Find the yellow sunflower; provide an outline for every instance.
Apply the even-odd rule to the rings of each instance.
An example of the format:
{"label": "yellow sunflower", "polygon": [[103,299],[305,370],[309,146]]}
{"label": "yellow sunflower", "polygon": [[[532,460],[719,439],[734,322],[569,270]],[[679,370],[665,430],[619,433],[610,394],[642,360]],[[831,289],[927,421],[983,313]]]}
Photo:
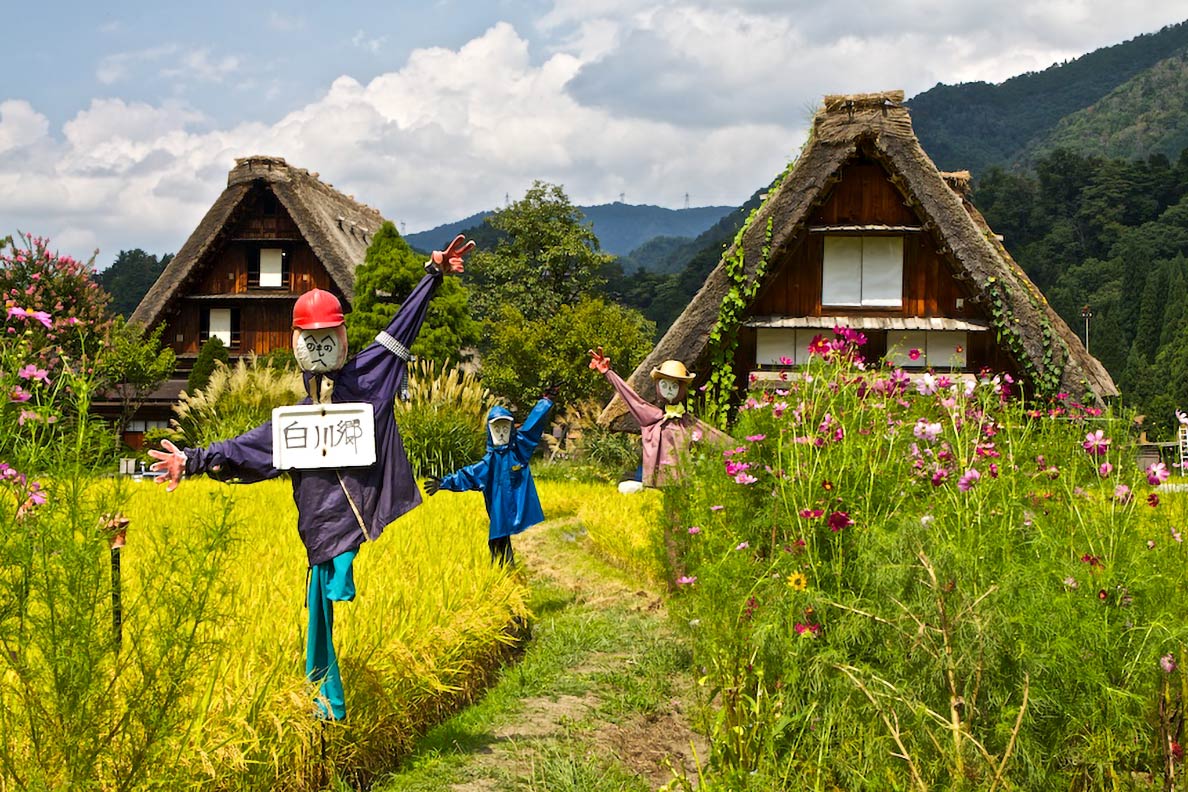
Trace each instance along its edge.
{"label": "yellow sunflower", "polygon": [[787,578],[787,583],[789,587],[796,591],[803,591],[807,586],[807,578],[802,572],[792,572]]}

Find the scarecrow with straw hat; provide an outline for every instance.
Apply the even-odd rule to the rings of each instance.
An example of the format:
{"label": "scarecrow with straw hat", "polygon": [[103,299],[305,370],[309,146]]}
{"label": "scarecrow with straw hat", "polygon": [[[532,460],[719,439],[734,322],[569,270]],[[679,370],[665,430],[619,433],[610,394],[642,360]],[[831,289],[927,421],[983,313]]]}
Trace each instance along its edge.
{"label": "scarecrow with straw hat", "polygon": [[[321,687],[317,702],[320,717],[336,720],[345,718],[345,698],[333,639],[334,601],[351,601],[355,594],[352,564],[362,542],[378,539],[386,526],[422,502],[395,419],[393,405],[431,300],[444,274],[463,272],[463,256],[476,247],[459,234],[444,251],[435,251],[425,266],[427,272],[376,340],[348,362],[347,338],[341,303],[332,293],[315,288],[299,296],[293,311],[293,351],[301,368],[308,397],[301,405],[324,405],[323,414],[346,410],[368,415],[374,426],[373,437],[351,437],[353,444],[366,447],[372,462],[335,467],[312,464],[289,469],[298,515],[298,532],[307,552],[309,567],[308,602],[307,679]],[[152,469],[172,492],[184,475],[204,474],[221,481],[250,483],[277,477],[289,466],[277,455],[278,445],[288,448],[288,426],[275,433],[272,420],[237,437],[202,448],[179,449],[171,442],[163,441],[163,451],[152,450]],[[280,408],[275,414],[296,408]]]}
{"label": "scarecrow with straw hat", "polygon": [[602,373],[623,401],[641,428],[643,465],[642,483],[646,486],[661,486],[672,482],[680,476],[677,466],[679,454],[688,448],[690,443],[700,441],[728,443],[730,439],[727,435],[693,416],[684,405],[689,385],[696,378],[681,361],[671,359],[652,369],[651,376],[662,404],[658,406],[641,397],[610,367],[610,359],[603,354],[603,347],[588,351],[591,356],[590,368]]}

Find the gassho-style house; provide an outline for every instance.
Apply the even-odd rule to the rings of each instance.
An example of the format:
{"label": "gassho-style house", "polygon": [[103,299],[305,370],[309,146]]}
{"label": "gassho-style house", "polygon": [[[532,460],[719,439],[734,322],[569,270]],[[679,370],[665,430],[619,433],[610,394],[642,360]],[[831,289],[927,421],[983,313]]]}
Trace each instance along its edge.
{"label": "gassho-style house", "polygon": [[[919,375],[929,368],[969,377],[986,368],[1012,374],[1030,394],[1053,395],[1060,391],[1096,401],[1119,394],[1106,369],[1094,358],[1007,252],[968,197],[969,172],[940,173],[916,139],[901,91],[870,94],[828,96],[812,121],[810,136],[799,157],[772,189],[688,306],[627,381],[638,393],[651,393],[650,371],[668,358],[682,360],[697,376],[695,387],[705,382],[717,349],[711,338],[733,346],[732,363],[738,388],[795,375],[795,369],[806,362],[811,339],[841,326],[864,332],[867,358],[888,357],[894,364]],[[636,427],[617,395],[600,415],[600,423],[623,431]],[[743,296],[743,311],[732,314],[724,300],[732,289]]]}

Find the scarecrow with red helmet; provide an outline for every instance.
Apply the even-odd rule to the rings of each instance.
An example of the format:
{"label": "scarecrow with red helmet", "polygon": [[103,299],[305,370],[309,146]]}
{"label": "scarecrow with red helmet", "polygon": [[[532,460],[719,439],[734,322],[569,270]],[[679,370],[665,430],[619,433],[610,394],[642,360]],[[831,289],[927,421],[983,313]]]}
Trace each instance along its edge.
{"label": "scarecrow with red helmet", "polygon": [[[332,638],[334,601],[352,601],[355,591],[351,566],[362,542],[378,539],[386,526],[422,502],[394,417],[393,405],[431,298],[445,273],[462,273],[464,256],[476,246],[459,234],[444,251],[435,251],[426,266],[427,274],[413,290],[385,330],[373,342],[348,362],[347,338],[341,305],[332,293],[317,289],[302,294],[294,307],[292,343],[309,396],[301,404],[342,405],[369,408],[374,422],[374,463],[354,467],[289,469],[298,513],[298,533],[306,549],[310,569],[308,593],[309,621],[306,671],[310,681],[321,686],[317,703],[322,717],[337,720],[345,717],[345,695]],[[218,480],[250,483],[276,477],[283,472],[274,455],[274,428],[271,420],[239,436],[201,448],[178,449],[169,440],[162,443],[165,450],[148,452],[157,460],[151,467],[172,492],[184,475],[205,474]]]}
{"label": "scarecrow with red helmet", "polygon": [[610,366],[610,359],[603,354],[603,347],[588,351],[591,356],[590,368],[602,373],[625,403],[628,410],[640,425],[642,444],[642,483],[646,486],[656,487],[671,483],[679,477],[678,459],[691,443],[701,441],[720,443],[730,443],[729,436],[693,416],[684,405],[690,383],[696,378],[681,361],[667,360],[650,372],[662,406],[651,403],[633,390]]}

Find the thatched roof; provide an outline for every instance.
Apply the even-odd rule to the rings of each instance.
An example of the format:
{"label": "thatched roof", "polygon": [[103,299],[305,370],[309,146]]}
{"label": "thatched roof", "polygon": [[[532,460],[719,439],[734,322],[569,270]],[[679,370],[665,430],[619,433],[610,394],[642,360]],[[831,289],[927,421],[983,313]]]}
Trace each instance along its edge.
{"label": "thatched roof", "polygon": [[206,259],[220,250],[251,191],[262,186],[271,190],[299,228],[302,235],[348,301],[352,300],[355,268],[362,261],[371,238],[385,220],[379,212],[341,193],[318,178],[318,174],[288,165],[282,157],[252,156],[236,159],[235,167],[229,172],[227,186],[132,314],[131,319],[147,326],[156,323],[172,301],[183,293],[183,288],[190,278],[199,274]]}
{"label": "thatched roof", "polygon": [[[687,307],[627,381],[640,393],[649,392],[651,369],[669,358],[681,360],[703,380],[708,376],[712,351],[707,343],[731,285],[725,263],[743,255],[744,277],[751,282],[769,244],[772,266],[763,278],[773,277],[786,250],[805,231],[811,214],[823,203],[846,162],[861,155],[880,161],[928,231],[939,240],[958,277],[967,280],[992,319],[991,324],[1005,350],[1031,382],[1031,388],[1047,395],[1061,389],[1078,396],[1109,397],[1119,393],[1107,371],[1087,350],[1008,253],[967,198],[969,173],[942,174],[922,149],[914,133],[901,90],[884,93],[825,97],[824,106],[815,115],[810,135],[800,155],[751,218]],[[623,401],[616,396],[600,416],[600,422],[618,429],[633,429]],[[725,328],[725,337],[737,330]]]}

